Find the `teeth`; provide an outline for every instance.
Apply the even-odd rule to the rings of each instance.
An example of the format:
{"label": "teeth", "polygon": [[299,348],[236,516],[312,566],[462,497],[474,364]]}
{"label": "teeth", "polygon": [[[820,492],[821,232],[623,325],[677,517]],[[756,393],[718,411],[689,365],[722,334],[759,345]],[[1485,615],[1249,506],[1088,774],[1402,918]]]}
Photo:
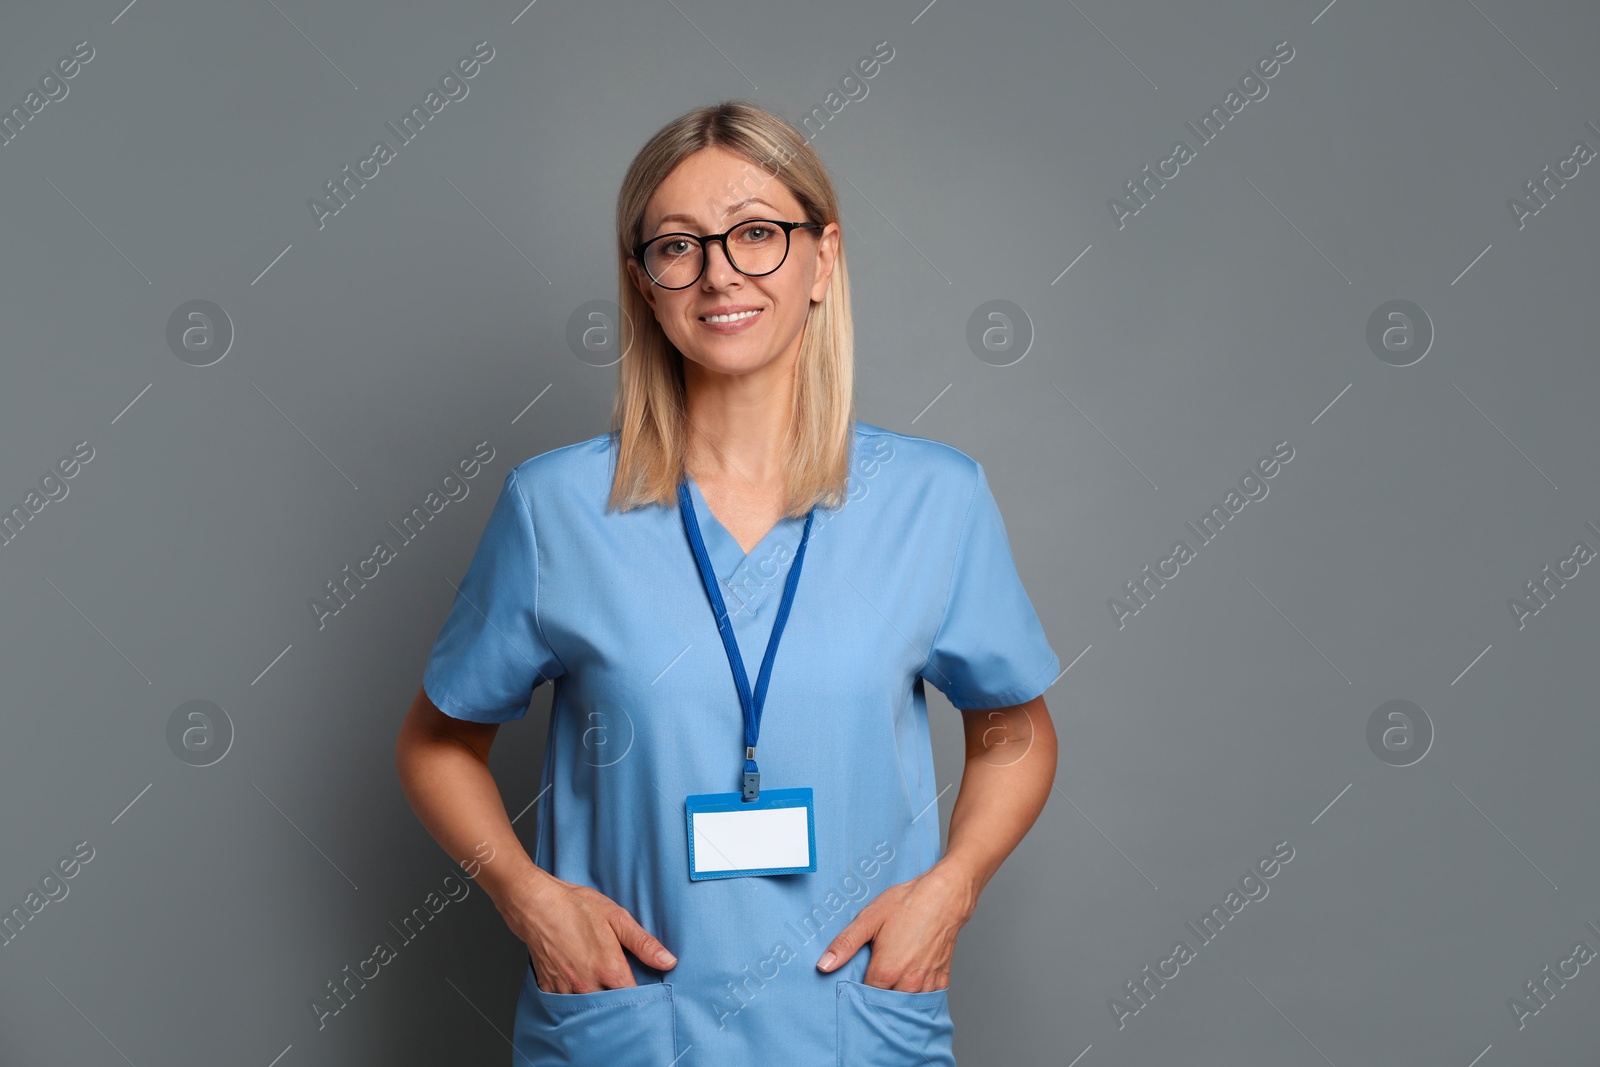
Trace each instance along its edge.
{"label": "teeth", "polygon": [[737,321],[750,317],[759,313],[759,309],[755,310],[736,313],[728,315],[717,315],[705,317],[704,321],[718,323],[723,323]]}

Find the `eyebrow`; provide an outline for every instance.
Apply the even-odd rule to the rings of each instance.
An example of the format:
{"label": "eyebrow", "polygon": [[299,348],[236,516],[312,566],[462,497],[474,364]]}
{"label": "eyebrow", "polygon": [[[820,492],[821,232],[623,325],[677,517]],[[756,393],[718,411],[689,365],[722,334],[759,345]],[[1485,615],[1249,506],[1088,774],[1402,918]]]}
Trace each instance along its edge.
{"label": "eyebrow", "polygon": [[[757,197],[750,197],[733,204],[723,211],[724,216],[730,215],[752,204],[760,204],[776,210],[773,205]],[[659,219],[655,228],[657,231],[665,223],[673,221],[687,223],[692,225],[696,223],[695,219],[687,215],[675,213],[666,215]]]}

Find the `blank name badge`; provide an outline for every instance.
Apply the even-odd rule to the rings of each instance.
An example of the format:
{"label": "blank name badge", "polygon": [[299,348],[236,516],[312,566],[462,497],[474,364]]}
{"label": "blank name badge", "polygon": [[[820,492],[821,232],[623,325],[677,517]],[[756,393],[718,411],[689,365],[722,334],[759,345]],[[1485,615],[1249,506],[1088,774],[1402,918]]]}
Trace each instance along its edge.
{"label": "blank name badge", "polygon": [[813,798],[811,787],[760,790],[757,800],[745,802],[739,792],[688,795],[686,801],[690,876],[691,880],[812,872],[816,870]]}

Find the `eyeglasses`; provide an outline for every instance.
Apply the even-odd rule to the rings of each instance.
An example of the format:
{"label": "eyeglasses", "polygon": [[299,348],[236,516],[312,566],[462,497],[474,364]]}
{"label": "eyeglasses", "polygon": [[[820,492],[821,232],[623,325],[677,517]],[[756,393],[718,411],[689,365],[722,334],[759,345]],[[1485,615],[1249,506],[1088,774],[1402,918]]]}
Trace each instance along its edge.
{"label": "eyeglasses", "polygon": [[632,251],[633,257],[641,262],[653,282],[662,288],[671,290],[684,289],[698,281],[704,270],[709,242],[719,241],[731,266],[745,276],[760,277],[776,271],[786,259],[792,231],[797,228],[822,230],[822,224],[811,222],[790,222],[766,219],[747,220],[720,234],[698,235],[681,232],[667,233],[635,246]]}

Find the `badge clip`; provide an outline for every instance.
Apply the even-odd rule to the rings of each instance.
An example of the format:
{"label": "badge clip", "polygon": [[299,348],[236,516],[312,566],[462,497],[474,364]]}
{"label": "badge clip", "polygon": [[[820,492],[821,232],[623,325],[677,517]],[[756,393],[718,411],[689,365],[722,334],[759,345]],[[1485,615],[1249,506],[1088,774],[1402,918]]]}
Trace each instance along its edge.
{"label": "badge clip", "polygon": [[742,800],[746,802],[757,800],[759,795],[759,782],[760,776],[754,758],[755,750],[754,746],[746,746],[746,761],[742,787]]}

